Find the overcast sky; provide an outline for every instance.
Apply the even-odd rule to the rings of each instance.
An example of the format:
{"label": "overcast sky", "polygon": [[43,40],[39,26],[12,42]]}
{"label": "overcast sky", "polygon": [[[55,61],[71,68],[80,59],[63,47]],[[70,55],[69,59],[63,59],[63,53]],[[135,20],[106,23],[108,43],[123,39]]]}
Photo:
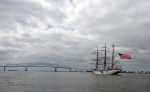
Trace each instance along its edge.
{"label": "overcast sky", "polygon": [[[150,70],[150,9],[149,11],[150,4],[150,0],[0,0],[0,63],[12,63],[35,62],[48,62],[58,64],[62,64],[71,66],[76,67],[81,67],[90,68],[91,59],[95,58],[96,56],[93,52],[98,45],[100,49],[106,43],[110,52],[112,51],[112,44],[115,43],[115,49],[116,53],[128,54],[132,56],[133,60],[120,60],[123,69],[128,70]],[[100,55],[103,56],[103,54]]]}

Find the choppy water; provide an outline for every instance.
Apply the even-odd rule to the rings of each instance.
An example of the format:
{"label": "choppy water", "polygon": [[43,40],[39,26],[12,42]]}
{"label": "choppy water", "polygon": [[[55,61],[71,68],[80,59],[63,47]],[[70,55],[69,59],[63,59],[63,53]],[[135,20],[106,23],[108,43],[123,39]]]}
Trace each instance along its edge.
{"label": "choppy water", "polygon": [[13,71],[4,71],[6,72],[0,71],[0,92],[150,92],[150,74],[122,74],[117,76],[107,75],[94,75],[90,73],[82,72],[33,72]]}

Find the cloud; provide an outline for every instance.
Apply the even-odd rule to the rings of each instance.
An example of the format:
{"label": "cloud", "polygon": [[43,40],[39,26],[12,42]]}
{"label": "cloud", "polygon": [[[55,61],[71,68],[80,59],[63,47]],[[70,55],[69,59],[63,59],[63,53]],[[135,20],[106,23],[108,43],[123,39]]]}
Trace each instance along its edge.
{"label": "cloud", "polygon": [[[148,9],[150,5],[150,1],[148,0],[140,1],[142,0],[125,0],[127,1],[119,0],[97,0],[93,1],[89,0],[42,0],[24,0],[20,1],[16,0],[1,0],[0,7],[0,54],[1,52],[0,62],[25,62],[42,61],[51,62],[57,64],[74,64],[74,67],[83,66],[89,68],[91,58],[95,58],[95,54],[92,53],[96,46],[103,47],[105,42],[107,43],[109,52],[111,49],[111,45],[115,42],[115,51],[121,53],[130,54],[134,59],[130,61],[125,61],[121,62],[124,69],[137,70],[149,70],[150,61],[149,54],[150,56],[149,50],[150,52],[149,46],[150,44],[148,39],[150,39],[150,17],[149,19],[150,13]],[[10,57],[6,59],[5,57]],[[9,58],[14,58],[13,60]],[[51,31],[44,31],[49,30]],[[140,66],[143,65],[143,67]]]}

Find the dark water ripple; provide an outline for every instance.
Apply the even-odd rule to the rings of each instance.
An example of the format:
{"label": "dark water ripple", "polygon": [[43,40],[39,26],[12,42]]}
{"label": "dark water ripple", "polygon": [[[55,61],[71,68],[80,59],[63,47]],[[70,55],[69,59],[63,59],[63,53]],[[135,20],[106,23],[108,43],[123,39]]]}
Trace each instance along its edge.
{"label": "dark water ripple", "polygon": [[8,71],[4,71],[6,72],[0,71],[0,92],[150,92],[150,74],[121,74],[116,76],[108,75],[93,75],[92,73],[78,72],[31,72],[13,71],[14,72]]}

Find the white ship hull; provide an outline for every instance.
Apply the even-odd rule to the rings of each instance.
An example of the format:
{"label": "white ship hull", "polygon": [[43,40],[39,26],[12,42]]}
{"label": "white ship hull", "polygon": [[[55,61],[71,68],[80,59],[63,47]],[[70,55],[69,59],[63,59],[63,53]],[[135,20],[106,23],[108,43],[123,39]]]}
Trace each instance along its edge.
{"label": "white ship hull", "polygon": [[99,71],[95,71],[94,69],[93,73],[96,74],[106,74],[111,75],[115,75],[121,72],[121,70],[109,70]]}

